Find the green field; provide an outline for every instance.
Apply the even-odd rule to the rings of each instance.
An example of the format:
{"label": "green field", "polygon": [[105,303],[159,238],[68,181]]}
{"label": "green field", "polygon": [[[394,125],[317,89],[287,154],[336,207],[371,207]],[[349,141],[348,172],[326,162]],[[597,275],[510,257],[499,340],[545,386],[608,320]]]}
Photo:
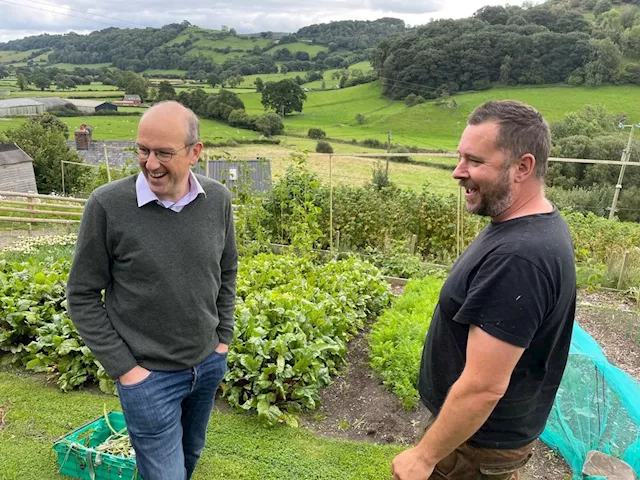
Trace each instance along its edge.
{"label": "green field", "polygon": [[319,52],[324,51],[328,51],[328,47],[321,45],[317,45],[309,44],[302,42],[297,42],[293,43],[289,43],[281,45],[277,45],[266,51],[267,54],[274,55],[277,51],[285,48],[294,53],[300,51],[308,53],[312,58],[316,56]]}
{"label": "green field", "polygon": [[76,98],[94,99],[106,101],[122,100],[125,91],[117,90],[87,91],[71,90],[53,90],[36,90],[14,91],[11,92],[12,98],[29,97],[58,97],[67,98],[71,97]]}
{"label": "green field", "polygon": [[[81,116],[79,117],[65,117],[60,119],[69,126],[71,133],[82,123],[86,123],[94,128],[92,137],[96,140],[135,140],[139,117],[135,116],[118,117],[114,116]],[[218,121],[203,118],[200,123],[201,139],[205,141],[218,142],[232,138],[239,139],[245,138],[249,139],[258,138],[259,134],[252,131],[235,128]],[[0,120],[0,131],[16,127],[26,121],[24,118],[13,118],[9,120]]]}
{"label": "green field", "polygon": [[[401,101],[392,101],[381,97],[381,85],[377,82],[340,90],[308,92],[302,114],[289,115],[284,119],[287,132],[303,135],[312,127],[323,128],[329,137],[347,140],[373,138],[386,142],[389,129],[395,143],[431,148],[455,150],[460,135],[466,123],[466,118],[477,105],[491,99],[516,99],[530,104],[539,109],[548,121],[560,120],[566,113],[579,110],[586,104],[602,104],[612,113],[625,113],[629,118],[640,119],[640,103],[632,100],[640,97],[640,86],[571,87],[499,88],[454,96],[458,107],[453,109],[436,106],[432,101],[409,108]],[[251,92],[240,95],[250,113],[257,114],[263,111],[259,94]],[[354,119],[358,112],[366,117],[365,123],[359,126]]]}
{"label": "green field", "polygon": [[[285,74],[280,73],[247,75],[243,77],[243,83],[240,84],[240,87],[247,88],[253,88],[255,80],[259,77],[265,82],[273,81],[273,82],[288,78],[295,79],[298,75],[304,78],[307,72],[289,72]],[[339,83],[339,79],[333,79],[332,77],[333,73],[341,69],[331,69],[323,72],[323,77],[326,88],[332,88]],[[365,61],[350,66],[348,70],[359,69],[365,72],[372,70],[373,68],[369,62]],[[322,80],[318,80],[313,82],[305,83],[302,87],[307,88],[320,89],[322,86]]]}
{"label": "green field", "polygon": [[[282,425],[270,428],[262,426],[253,415],[224,413],[215,409],[208,427],[207,443],[193,477],[194,480],[238,479],[251,480],[279,478],[283,480],[314,479],[374,480],[386,477],[380,472],[389,472],[392,458],[403,449],[397,445],[378,445],[368,442],[353,442],[333,440],[317,436],[302,428],[297,429]],[[58,461],[52,449],[53,441],[102,415],[104,410],[121,410],[117,397],[89,391],[62,393],[54,386],[44,380],[44,376],[27,374],[22,371],[0,371],[0,405],[7,405],[6,428],[0,429],[0,479],[57,480],[69,479],[58,474]],[[219,399],[216,404],[223,404],[225,400]]]}
{"label": "green field", "polygon": [[91,85],[78,85],[72,90],[77,91],[98,91],[103,92],[101,91],[121,92],[117,86],[110,85],[106,85],[100,82],[91,82]]}
{"label": "green field", "polygon": [[175,69],[171,70],[155,69],[148,69],[144,71],[140,74],[145,75],[143,74],[153,75],[178,75],[183,76],[186,72],[186,70],[179,70]]}
{"label": "green field", "polygon": [[73,70],[76,68],[99,69],[105,67],[112,68],[116,67],[111,67],[112,63],[81,64],[59,63],[51,65],[51,67],[55,67],[62,70]]}
{"label": "green field", "polygon": [[12,61],[18,61],[24,59],[36,50],[18,51],[4,50],[0,50],[0,63],[8,63]]}

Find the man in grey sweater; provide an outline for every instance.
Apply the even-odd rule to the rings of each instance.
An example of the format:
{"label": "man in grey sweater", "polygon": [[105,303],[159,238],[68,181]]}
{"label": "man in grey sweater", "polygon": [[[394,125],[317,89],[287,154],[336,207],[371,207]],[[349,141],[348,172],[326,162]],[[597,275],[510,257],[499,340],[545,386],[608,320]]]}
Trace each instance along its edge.
{"label": "man in grey sweater", "polygon": [[69,314],[85,342],[116,383],[140,473],[145,480],[181,480],[190,478],[204,446],[206,431],[217,389],[226,371],[226,355],[233,336],[233,327],[237,258],[230,192],[219,182],[193,174],[190,170],[201,154],[203,145],[199,140],[199,123],[194,113],[176,102],[163,102],[149,109],[140,120],[136,147],[141,173],[100,187],[92,193],[85,207],[67,288]]}

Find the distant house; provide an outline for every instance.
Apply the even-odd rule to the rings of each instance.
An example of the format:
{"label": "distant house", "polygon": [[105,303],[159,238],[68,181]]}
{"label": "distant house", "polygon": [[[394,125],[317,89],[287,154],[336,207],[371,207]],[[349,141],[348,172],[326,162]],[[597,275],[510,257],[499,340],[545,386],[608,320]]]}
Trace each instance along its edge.
{"label": "distant house", "polygon": [[82,112],[93,113],[103,111],[117,111],[117,106],[111,103],[93,100],[77,99],[69,99],[69,103],[75,105],[78,110]]}
{"label": "distant house", "polygon": [[10,99],[0,100],[0,117],[4,117],[26,115],[37,115],[46,111],[46,106],[42,103],[33,99],[27,98],[16,98]]}
{"label": "distant house", "polygon": [[112,102],[114,105],[121,106],[139,106],[142,104],[142,100],[140,96],[138,95],[124,95],[124,96],[123,100],[120,100]]}
{"label": "distant house", "polygon": [[37,193],[37,189],[32,158],[16,145],[17,144],[0,144],[0,191],[7,191],[25,193]]}

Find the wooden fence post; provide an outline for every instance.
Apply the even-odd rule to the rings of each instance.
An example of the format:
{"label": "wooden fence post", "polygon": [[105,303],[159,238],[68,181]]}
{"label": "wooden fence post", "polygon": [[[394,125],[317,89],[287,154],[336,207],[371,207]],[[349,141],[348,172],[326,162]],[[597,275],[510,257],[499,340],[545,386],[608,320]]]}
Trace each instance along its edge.
{"label": "wooden fence post", "polygon": [[628,249],[624,255],[622,264],[621,268],[617,285],[617,289],[619,290],[622,288],[623,280],[627,265],[628,261],[629,253]]}

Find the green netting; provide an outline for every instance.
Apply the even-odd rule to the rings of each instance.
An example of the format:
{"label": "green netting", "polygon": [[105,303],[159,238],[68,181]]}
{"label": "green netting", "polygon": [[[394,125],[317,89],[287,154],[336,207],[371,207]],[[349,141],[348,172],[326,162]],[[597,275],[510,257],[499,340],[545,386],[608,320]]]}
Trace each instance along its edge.
{"label": "green netting", "polygon": [[541,439],[554,450],[563,456],[574,472],[574,480],[583,479],[581,472],[588,451],[596,450],[626,461],[640,476],[640,383],[625,372],[609,363],[599,345],[576,323],[574,327],[568,363],[551,413]]}

